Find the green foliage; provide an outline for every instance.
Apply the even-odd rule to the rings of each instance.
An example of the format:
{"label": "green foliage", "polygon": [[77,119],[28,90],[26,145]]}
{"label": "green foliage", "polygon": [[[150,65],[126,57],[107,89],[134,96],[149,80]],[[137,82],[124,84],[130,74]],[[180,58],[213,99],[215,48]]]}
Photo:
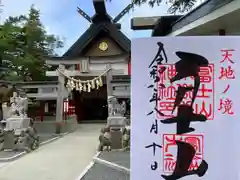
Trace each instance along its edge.
{"label": "green foliage", "polygon": [[[193,7],[197,2],[199,0],[132,0],[132,2],[136,5],[141,5],[147,3],[152,7],[156,6],[160,6],[162,2],[163,3],[169,4],[170,8],[168,10],[169,13],[173,14],[177,12],[183,13],[184,12],[188,11],[193,8]],[[108,0],[111,1],[113,0]]]}
{"label": "green foliage", "polygon": [[46,79],[45,72],[48,68],[45,63],[45,58],[49,56],[56,56],[55,49],[63,47],[62,41],[56,36],[47,34],[40,20],[40,12],[32,6],[27,16],[9,17],[0,27],[0,56],[3,60],[3,66],[7,67],[8,69],[6,73],[5,79],[10,80],[20,80],[25,81],[32,80],[37,81]]}
{"label": "green foliage", "polygon": [[196,4],[198,0],[134,0],[134,3],[138,5],[140,5],[144,3],[147,3],[152,7],[157,5],[158,7],[160,4],[166,2],[164,3],[169,4],[170,8],[168,10],[169,13],[174,13],[178,12],[182,13],[188,11]]}

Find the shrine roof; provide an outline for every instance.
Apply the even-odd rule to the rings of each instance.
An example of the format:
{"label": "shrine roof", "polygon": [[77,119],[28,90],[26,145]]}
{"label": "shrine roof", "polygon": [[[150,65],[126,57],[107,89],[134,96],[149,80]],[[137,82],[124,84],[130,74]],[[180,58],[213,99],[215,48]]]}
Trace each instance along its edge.
{"label": "shrine roof", "polygon": [[[128,11],[131,6],[132,5],[130,5],[121,12],[117,17],[113,19],[107,12],[105,5],[105,0],[93,0],[93,5],[95,10],[95,14],[91,17],[89,16],[82,10],[78,7],[78,11],[82,17],[83,16],[86,19],[91,23],[89,28],[85,31],[75,43],[63,54],[62,58],[75,58],[75,57],[84,56],[84,52],[83,51],[88,48],[90,44],[92,41],[93,43],[96,38],[101,38],[102,34],[100,33],[104,32],[107,37],[109,37],[119,45],[125,52],[129,53],[130,51],[131,46],[131,42],[128,37],[121,32],[119,25],[117,22],[123,15],[121,15]],[[59,61],[61,58],[58,58]]]}
{"label": "shrine roof", "polygon": [[207,0],[201,4],[191,11],[185,15],[180,18],[172,24],[172,29],[171,31],[173,32],[195,21],[202,17],[207,15],[218,9],[223,6],[233,1],[234,0]]}
{"label": "shrine roof", "polygon": [[121,32],[116,26],[117,25],[110,23],[112,22],[107,22],[103,23],[97,24],[92,24],[75,43],[64,53],[63,57],[69,57],[73,58],[79,56],[86,46],[92,42],[101,32],[107,32],[110,38],[114,40],[121,48],[127,52],[130,52],[131,44],[131,43],[128,37]]}

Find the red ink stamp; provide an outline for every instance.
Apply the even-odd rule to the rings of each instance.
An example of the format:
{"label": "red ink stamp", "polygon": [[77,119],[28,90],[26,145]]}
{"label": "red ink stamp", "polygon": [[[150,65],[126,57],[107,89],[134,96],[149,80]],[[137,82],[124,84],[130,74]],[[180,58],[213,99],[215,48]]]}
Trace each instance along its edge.
{"label": "red ink stamp", "polygon": [[195,148],[196,152],[191,164],[189,168],[189,170],[194,170],[198,168],[202,161],[204,157],[204,136],[200,134],[185,134],[181,135],[171,134],[163,134],[163,171],[166,173],[172,173],[174,170],[176,165],[177,155],[177,148],[176,141],[182,141],[190,144]]}
{"label": "red ink stamp", "polygon": [[[164,114],[164,117],[171,117],[176,115],[177,109],[172,113],[174,102],[176,97],[176,93],[178,86],[193,87],[193,77],[188,77],[183,80],[187,83],[181,84],[177,81],[171,84],[170,79],[176,75],[175,65],[171,64],[165,65],[159,65],[158,68],[159,70],[164,67],[166,68],[164,72],[158,74],[161,80],[157,84],[159,101],[158,100],[157,109],[158,111]],[[193,105],[194,113],[198,114],[202,114],[206,116],[208,120],[213,120],[214,116],[214,65],[210,63],[208,67],[200,67],[200,71],[199,74],[201,83],[198,91],[197,96]],[[188,91],[185,95],[181,104],[191,104],[192,96],[192,91]],[[162,86],[163,83],[166,87],[162,88],[161,84]],[[162,118],[159,114],[157,118]]]}

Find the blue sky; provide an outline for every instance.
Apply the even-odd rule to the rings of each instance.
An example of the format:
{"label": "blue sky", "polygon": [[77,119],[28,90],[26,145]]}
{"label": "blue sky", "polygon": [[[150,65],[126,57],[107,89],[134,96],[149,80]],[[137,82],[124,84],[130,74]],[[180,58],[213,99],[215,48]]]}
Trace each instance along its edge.
{"label": "blue sky", "polygon": [[[46,28],[48,32],[59,36],[64,39],[64,48],[59,51],[60,54],[64,53],[81,35],[89,26],[89,22],[79,15],[76,10],[78,6],[91,16],[94,14],[94,10],[92,0],[21,0],[2,0],[3,8],[3,12],[1,15],[1,22],[9,16],[13,16],[27,13],[31,5],[34,4],[36,8],[40,9],[41,15],[41,19]],[[146,37],[150,35],[150,31],[132,31],[130,28],[130,19],[133,17],[149,16],[153,16],[166,15],[167,13],[168,6],[164,2],[160,7],[150,8],[147,4],[140,7],[135,7],[134,11],[131,11],[122,18],[120,22],[122,25],[122,31],[130,38],[142,37]],[[114,17],[125,7],[132,1],[130,0],[112,0],[112,3],[107,2],[106,4],[108,13]]]}

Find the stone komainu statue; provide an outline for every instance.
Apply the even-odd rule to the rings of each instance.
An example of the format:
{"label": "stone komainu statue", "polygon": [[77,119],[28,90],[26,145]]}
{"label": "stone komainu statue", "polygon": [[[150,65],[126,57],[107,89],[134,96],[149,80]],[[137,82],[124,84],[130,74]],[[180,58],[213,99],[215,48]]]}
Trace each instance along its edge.
{"label": "stone komainu statue", "polygon": [[0,87],[0,94],[1,112],[1,118],[0,120],[9,118],[10,117],[14,115],[24,114],[26,112],[28,104],[28,102],[27,98],[22,98],[18,96],[17,90],[14,86],[10,88],[7,85],[3,84]]}
{"label": "stone komainu statue", "polygon": [[123,101],[120,106],[120,110],[122,115],[125,116],[126,112],[126,103],[127,102]]}
{"label": "stone komainu statue", "polygon": [[28,152],[29,152],[38,148],[40,143],[39,139],[39,135],[38,137],[37,132],[33,126],[33,124],[30,125],[32,126],[29,126],[26,130],[21,132],[20,136],[18,137],[16,141],[16,145],[15,150],[24,150]]}
{"label": "stone komainu statue", "polygon": [[114,97],[112,96],[111,95],[108,99],[108,108],[109,116],[114,116],[115,114],[115,104],[116,102]]}
{"label": "stone komainu statue", "polygon": [[126,126],[123,130],[122,142],[122,146],[124,150],[130,150],[130,132],[131,134],[130,126]]}
{"label": "stone komainu statue", "polygon": [[113,116],[118,115],[124,116],[126,112],[126,103],[124,100],[121,105],[120,103],[119,103],[117,98],[114,96],[110,96],[108,99],[109,115],[109,116]]}
{"label": "stone komainu statue", "polygon": [[10,105],[11,103],[10,110],[10,115],[13,116],[25,116],[26,118],[27,114],[28,104],[28,100],[25,96],[25,98],[19,96],[17,92],[13,92],[13,96],[10,99]]}
{"label": "stone komainu statue", "polygon": [[[25,97],[20,97],[18,93],[17,94],[17,89],[15,88],[0,87],[0,101],[2,105],[3,117],[2,119],[7,120],[5,121],[1,121],[5,123],[0,124],[5,126],[12,121],[8,121],[12,117],[19,120],[24,119],[29,119],[27,116],[28,103],[28,99]],[[28,152],[37,148],[38,148],[39,144],[39,137],[37,134],[37,132],[33,126],[33,123],[31,119],[29,126],[27,127],[22,128],[20,135],[21,136],[15,134],[15,144],[13,148],[15,150],[24,150]],[[3,132],[0,135],[0,143],[2,142],[1,140],[6,141],[1,137],[3,136],[1,135],[9,131],[8,129],[6,132],[6,127],[2,127]],[[16,132],[16,129],[12,130]]]}
{"label": "stone komainu statue", "polygon": [[109,127],[105,127],[101,129],[101,135],[100,133],[99,139],[100,143],[98,147],[98,151],[103,151],[105,147],[108,151],[111,151],[111,146],[112,146],[110,134],[110,129]]}

